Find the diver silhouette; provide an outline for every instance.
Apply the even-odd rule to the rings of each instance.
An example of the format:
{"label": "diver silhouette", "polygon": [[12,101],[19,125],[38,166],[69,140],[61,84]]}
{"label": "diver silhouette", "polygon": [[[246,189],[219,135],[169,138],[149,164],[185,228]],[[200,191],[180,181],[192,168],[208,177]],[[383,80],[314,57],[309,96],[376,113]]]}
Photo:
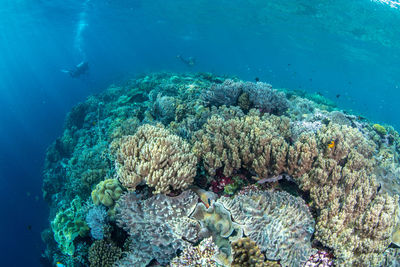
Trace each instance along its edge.
{"label": "diver silhouette", "polygon": [[73,69],[69,70],[61,70],[62,72],[67,73],[73,78],[78,78],[83,75],[87,74],[89,70],[89,65],[87,61],[82,61],[82,62],[75,66]]}
{"label": "diver silhouette", "polygon": [[196,59],[192,57],[190,57],[186,58],[180,55],[178,55],[175,57],[185,64],[190,67],[194,66],[196,62]]}

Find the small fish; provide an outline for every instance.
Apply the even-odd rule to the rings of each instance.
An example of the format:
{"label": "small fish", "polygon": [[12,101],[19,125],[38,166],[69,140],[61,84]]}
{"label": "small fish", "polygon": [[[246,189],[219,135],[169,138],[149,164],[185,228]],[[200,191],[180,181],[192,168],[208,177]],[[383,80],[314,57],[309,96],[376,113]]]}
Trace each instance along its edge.
{"label": "small fish", "polygon": [[255,81],[258,82],[260,81],[259,77],[255,77]]}
{"label": "small fish", "polygon": [[328,148],[333,149],[335,145],[335,141],[333,140],[332,139],[331,143],[328,144]]}
{"label": "small fish", "polygon": [[27,228],[28,230],[32,230],[32,226],[30,225],[28,225]]}
{"label": "small fish", "polygon": [[338,94],[337,93],[336,98],[339,98],[340,96],[340,94]]}
{"label": "small fish", "polygon": [[65,265],[59,262],[57,262],[56,265],[56,267],[67,267]]}

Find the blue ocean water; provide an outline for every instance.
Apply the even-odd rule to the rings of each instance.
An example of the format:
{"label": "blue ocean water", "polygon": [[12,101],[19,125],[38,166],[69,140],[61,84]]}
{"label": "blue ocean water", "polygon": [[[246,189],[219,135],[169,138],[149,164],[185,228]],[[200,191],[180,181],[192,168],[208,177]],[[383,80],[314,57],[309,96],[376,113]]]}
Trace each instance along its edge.
{"label": "blue ocean water", "polygon": [[[114,82],[119,82],[139,73],[157,71],[198,71],[237,76],[242,79],[253,81],[256,76],[278,88],[302,89],[311,92],[318,92],[338,103],[339,107],[355,112],[377,122],[391,124],[399,131],[400,67],[400,13],[397,2],[385,3],[363,0],[326,2],[297,0],[284,2],[280,1],[244,0],[231,1],[143,0],[70,0],[66,1],[34,0],[3,0],[0,4],[0,145],[1,213],[1,250],[3,266],[40,266],[39,258],[44,246],[40,239],[40,232],[49,224],[46,204],[42,199],[42,168],[46,149],[61,133],[65,116],[72,106],[94,93],[101,91]],[[89,62],[89,75],[75,80],[60,70],[72,68],[83,60]],[[196,65],[190,68],[176,59],[177,55],[196,58]]]}

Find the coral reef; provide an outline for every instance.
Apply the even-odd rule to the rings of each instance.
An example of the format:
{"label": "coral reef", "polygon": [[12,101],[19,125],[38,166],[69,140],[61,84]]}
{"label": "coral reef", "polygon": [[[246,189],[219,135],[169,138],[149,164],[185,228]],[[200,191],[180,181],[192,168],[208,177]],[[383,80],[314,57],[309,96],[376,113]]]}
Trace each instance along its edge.
{"label": "coral reef", "polygon": [[154,193],[168,193],[172,190],[185,189],[191,184],[196,173],[197,158],[190,152],[189,144],[179,137],[170,133],[170,132],[160,125],[155,126],[149,125],[143,125],[138,130],[135,135],[122,138],[117,156],[119,181],[129,190],[134,190],[141,182],[145,181],[147,185],[155,188]]}
{"label": "coral reef", "polygon": [[93,243],[89,249],[88,256],[89,262],[91,267],[110,267],[114,266],[114,264],[122,255],[122,250],[119,248],[114,244],[105,240],[98,240]]}
{"label": "coral reef", "polygon": [[266,258],[272,260],[280,260],[283,266],[302,266],[314,252],[311,246],[311,238],[314,231],[314,221],[308,208],[301,198],[297,198],[285,192],[281,192],[255,191],[251,190],[242,194],[238,194],[232,199],[226,197],[222,197],[216,201],[220,203],[231,212],[233,220],[243,228],[245,235],[256,242],[262,252],[265,252]]}
{"label": "coral reef", "polygon": [[167,266],[227,266],[232,265],[251,266],[331,266],[333,257],[337,266],[392,266],[400,262],[397,246],[400,242],[400,217],[398,197],[400,193],[400,135],[390,126],[371,123],[368,119],[339,110],[334,103],[319,93],[274,89],[270,84],[245,82],[233,77],[219,77],[209,73],[178,74],[163,72],[142,75],[118,85],[112,85],[104,92],[91,96],[73,108],[67,116],[63,133],[47,150],[43,175],[43,195],[50,207],[50,228],[43,230],[42,237],[47,246],[42,256],[53,265],[58,261],[67,266]]}

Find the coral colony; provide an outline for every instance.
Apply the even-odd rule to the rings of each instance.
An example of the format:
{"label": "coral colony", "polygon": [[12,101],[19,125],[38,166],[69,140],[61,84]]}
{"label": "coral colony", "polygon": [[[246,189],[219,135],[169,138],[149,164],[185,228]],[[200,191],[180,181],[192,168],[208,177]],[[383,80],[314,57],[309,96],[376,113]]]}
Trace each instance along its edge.
{"label": "coral colony", "polygon": [[378,124],[341,111],[330,101],[322,96],[275,88],[263,82],[244,82],[235,78],[219,77],[208,73],[190,74],[155,73],[138,77],[120,86],[113,85],[101,94],[93,96],[73,108],[67,117],[63,134],[48,148],[44,170],[43,194],[50,207],[50,227],[41,234],[47,246],[43,256],[53,263],[68,266],[349,266],[392,266],[400,263],[398,247],[400,241],[398,195],[400,191],[400,136],[391,126]]}

